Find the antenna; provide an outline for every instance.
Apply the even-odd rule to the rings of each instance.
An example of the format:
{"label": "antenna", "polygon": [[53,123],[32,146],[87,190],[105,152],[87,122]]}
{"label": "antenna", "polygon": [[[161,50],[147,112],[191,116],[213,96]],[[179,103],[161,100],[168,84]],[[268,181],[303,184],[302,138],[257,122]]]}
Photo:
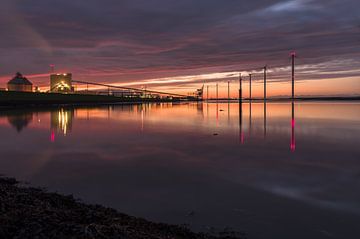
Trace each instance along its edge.
{"label": "antenna", "polygon": [[50,66],[50,73],[54,73],[55,71],[55,65],[53,64],[48,65]]}

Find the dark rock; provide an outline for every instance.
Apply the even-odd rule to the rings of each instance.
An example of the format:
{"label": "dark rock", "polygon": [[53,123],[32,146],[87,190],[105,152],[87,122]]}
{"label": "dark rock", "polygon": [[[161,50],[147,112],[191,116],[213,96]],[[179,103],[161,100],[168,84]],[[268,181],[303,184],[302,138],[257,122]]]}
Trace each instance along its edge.
{"label": "dark rock", "polygon": [[104,207],[99,205],[87,205],[76,199],[71,195],[65,196],[55,193],[48,192],[44,189],[20,186],[15,179],[0,177],[0,238],[37,238],[41,239],[50,238],[73,238],[96,239],[100,238],[133,239],[196,239],[237,238],[234,233],[228,231],[221,236],[217,237],[206,234],[192,232],[184,226],[180,226],[149,222],[143,219],[130,216],[120,213],[113,209]]}

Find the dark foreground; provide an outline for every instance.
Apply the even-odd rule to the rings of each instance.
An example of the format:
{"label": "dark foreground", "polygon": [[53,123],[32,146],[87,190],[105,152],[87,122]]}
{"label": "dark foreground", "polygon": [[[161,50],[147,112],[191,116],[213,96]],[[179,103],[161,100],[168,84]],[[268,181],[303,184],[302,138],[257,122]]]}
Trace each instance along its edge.
{"label": "dark foreground", "polygon": [[106,104],[129,103],[139,103],[162,102],[178,102],[181,100],[178,98],[152,98],[130,97],[119,97],[111,95],[78,94],[71,94],[49,93],[27,92],[4,91],[0,91],[0,107],[5,108],[9,107],[30,106],[45,106],[68,105],[83,105]]}
{"label": "dark foreground", "polygon": [[164,238],[185,239],[200,238],[198,239],[235,238],[234,233],[224,233],[219,237],[198,233],[194,233],[184,227],[150,222],[143,219],[133,217],[120,213],[115,210],[98,205],[88,205],[78,201],[71,196],[65,196],[55,193],[49,193],[42,189],[22,186],[14,179],[8,178],[0,178],[0,238],[114,238],[131,239],[136,238],[143,239],[160,239]]}

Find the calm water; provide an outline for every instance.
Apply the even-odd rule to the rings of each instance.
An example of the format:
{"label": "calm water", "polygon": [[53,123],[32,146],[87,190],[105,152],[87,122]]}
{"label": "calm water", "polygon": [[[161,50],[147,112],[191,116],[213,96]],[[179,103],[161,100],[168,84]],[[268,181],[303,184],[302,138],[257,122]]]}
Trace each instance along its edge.
{"label": "calm water", "polygon": [[124,105],[92,108],[64,108],[0,111],[0,173],[27,181],[36,186],[44,186],[51,190],[73,195],[90,203],[97,203],[116,208],[122,212],[160,222],[183,224],[189,224],[193,229],[202,231],[219,230],[227,227],[246,232],[249,238],[360,238],[360,103],[321,103],[296,103],[293,108],[291,103],[268,103],[266,109],[262,103],[244,104],[241,109],[237,103]]}

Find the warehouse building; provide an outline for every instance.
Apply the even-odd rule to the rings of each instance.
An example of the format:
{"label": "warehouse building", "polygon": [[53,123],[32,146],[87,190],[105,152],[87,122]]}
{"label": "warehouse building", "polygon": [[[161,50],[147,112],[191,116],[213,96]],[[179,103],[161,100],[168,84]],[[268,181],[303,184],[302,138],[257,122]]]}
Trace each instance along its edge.
{"label": "warehouse building", "polygon": [[18,72],[14,78],[7,83],[7,87],[8,91],[12,91],[27,92],[32,92],[33,90],[33,84],[25,77],[20,73]]}

